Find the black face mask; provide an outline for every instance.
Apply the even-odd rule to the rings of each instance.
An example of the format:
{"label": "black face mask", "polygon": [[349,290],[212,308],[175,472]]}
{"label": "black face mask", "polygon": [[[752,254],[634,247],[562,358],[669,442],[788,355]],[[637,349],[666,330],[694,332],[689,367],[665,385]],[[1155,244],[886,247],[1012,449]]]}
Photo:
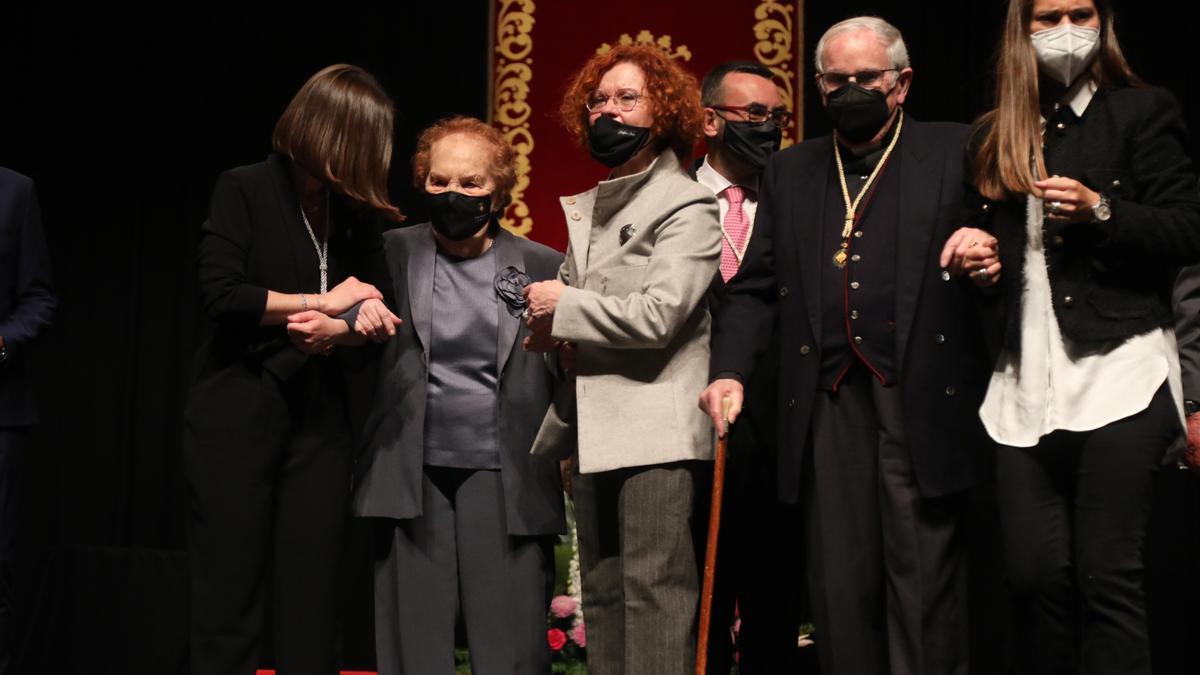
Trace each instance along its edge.
{"label": "black face mask", "polygon": [[881,91],[863,88],[856,83],[852,82],[827,95],[826,110],[841,138],[851,143],[862,143],[868,141],[880,131],[891,115],[887,102],[887,95]]}
{"label": "black face mask", "polygon": [[614,118],[602,115],[590,128],[588,134],[589,148],[593,158],[611,169],[626,163],[647,143],[651,128],[632,126],[617,122]]}
{"label": "black face mask", "polygon": [[722,137],[722,141],[732,153],[748,166],[758,171],[763,171],[771,154],[779,150],[782,139],[782,131],[773,118],[761,123],[754,123],[746,121],[726,121]]}
{"label": "black face mask", "polygon": [[435,194],[426,193],[426,201],[430,211],[432,226],[437,233],[452,241],[459,241],[467,239],[478,231],[492,219],[490,208],[492,195],[470,196],[459,192],[447,191]]}

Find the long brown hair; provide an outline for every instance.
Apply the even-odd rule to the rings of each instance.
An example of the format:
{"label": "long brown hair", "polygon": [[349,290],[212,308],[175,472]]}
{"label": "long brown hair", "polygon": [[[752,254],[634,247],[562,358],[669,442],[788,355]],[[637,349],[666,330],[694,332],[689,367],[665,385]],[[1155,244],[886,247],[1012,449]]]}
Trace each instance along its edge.
{"label": "long brown hair", "polygon": [[[974,184],[982,195],[990,199],[1003,199],[1009,194],[1024,193],[1039,194],[1033,183],[1037,180],[1031,159],[1036,166],[1036,175],[1044,177],[1046,172],[1042,148],[1040,98],[1038,83],[1038,66],[1030,35],[1034,0],[1010,0],[1003,34],[995,59],[995,108],[976,120],[975,133],[981,135],[973,162]],[[1114,28],[1114,17],[1109,0],[1093,0],[1100,18],[1100,47],[1089,69],[1090,75],[1099,87],[1124,86],[1144,86],[1143,82],[1130,68],[1120,47]]]}
{"label": "long brown hair", "polygon": [[581,146],[587,147],[590,115],[585,106],[586,97],[598,86],[604,74],[620,63],[629,62],[639,67],[645,75],[646,85],[643,95],[651,101],[654,118],[651,132],[658,140],[660,150],[670,146],[682,164],[690,160],[693,146],[702,134],[702,107],[700,103],[700,89],[695,77],[685,70],[659,48],[645,45],[620,45],[603,54],[594,56],[583,66],[569,86],[560,110],[561,119],[565,127],[576,136]]}
{"label": "long brown hair", "polygon": [[380,211],[385,217],[398,222],[405,218],[388,198],[387,178],[392,156],[394,116],[394,105],[377,80],[363,69],[348,64],[335,64],[322,69],[305,83],[290,102],[275,126],[272,139],[273,148],[337,191],[354,200]]}

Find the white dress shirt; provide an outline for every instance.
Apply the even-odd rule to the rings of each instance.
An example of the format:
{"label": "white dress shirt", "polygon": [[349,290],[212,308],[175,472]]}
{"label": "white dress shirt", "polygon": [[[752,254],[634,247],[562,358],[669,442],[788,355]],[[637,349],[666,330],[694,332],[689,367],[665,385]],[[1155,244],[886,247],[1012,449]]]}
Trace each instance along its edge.
{"label": "white dress shirt", "polygon": [[[1166,380],[1183,426],[1181,371],[1173,328],[1155,329],[1130,338],[1105,354],[1077,355],[1078,349],[1062,335],[1054,312],[1043,241],[1043,200],[1032,195],[1026,198],[1027,237],[1021,306],[1021,353],[1002,352],[979,413],[990,436],[1000,444],[1018,447],[1034,447],[1042,437],[1056,430],[1091,431],[1144,410]],[[1076,84],[1062,99],[1081,117],[1097,89],[1089,79]]]}

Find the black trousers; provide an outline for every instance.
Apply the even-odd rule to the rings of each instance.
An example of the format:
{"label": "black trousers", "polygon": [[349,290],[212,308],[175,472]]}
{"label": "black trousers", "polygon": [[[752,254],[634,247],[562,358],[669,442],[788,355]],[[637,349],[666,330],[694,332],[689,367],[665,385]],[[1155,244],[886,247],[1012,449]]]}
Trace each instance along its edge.
{"label": "black trousers", "polygon": [[965,503],[962,494],[927,499],[919,491],[908,448],[899,390],[882,386],[865,368],[855,366],[835,392],[820,392],[815,408],[804,493],[808,589],[814,616],[816,642],[822,675],[963,675],[968,669],[965,549],[958,526]]}
{"label": "black trousers", "polygon": [[1155,475],[1170,444],[1181,431],[1170,392],[1164,384],[1145,411],[1089,432],[1053,432],[1032,448],[1001,447],[997,452],[996,479],[1008,578],[1015,602],[1015,620],[1018,645],[1016,661],[1022,674],[1072,673],[1137,675],[1151,673],[1145,601],[1143,556]]}
{"label": "black trousers", "polygon": [[454,675],[455,619],[461,608],[471,660],[471,671],[478,675],[537,675],[551,672],[546,620],[554,581],[553,536],[521,537],[508,535],[501,471],[426,467],[423,481],[422,516],[400,521],[380,520],[376,526],[375,602],[376,644],[379,675]]}
{"label": "black trousers", "polygon": [[14,560],[18,518],[17,508],[19,502],[28,429],[24,427],[0,427],[0,675],[8,675],[11,671],[15,654],[16,627],[13,617],[14,585]]}
{"label": "black trousers", "polygon": [[[272,605],[275,666],[280,675],[335,673],[335,587],[343,527],[347,517],[350,474],[350,440],[346,412],[335,383],[340,382],[332,360],[316,359],[284,385],[269,373],[230,368],[219,376],[227,379],[190,402],[185,431],[185,463],[190,492],[189,545],[191,571],[190,614],[191,675],[251,675],[257,668],[265,599],[270,596]],[[221,390],[237,400],[234,407],[219,399]]]}
{"label": "black trousers", "polygon": [[[737,666],[742,675],[768,675],[798,672],[797,640],[799,624],[801,583],[795,571],[801,569],[800,538],[790,535],[801,528],[798,508],[778,501],[773,418],[769,423],[761,422],[748,407],[730,431],[708,647],[708,672],[714,675],[729,673],[734,661],[731,633],[736,618],[738,655]],[[711,472],[707,472],[696,505],[696,518],[700,525],[695,536],[698,562],[702,573],[711,499]]]}

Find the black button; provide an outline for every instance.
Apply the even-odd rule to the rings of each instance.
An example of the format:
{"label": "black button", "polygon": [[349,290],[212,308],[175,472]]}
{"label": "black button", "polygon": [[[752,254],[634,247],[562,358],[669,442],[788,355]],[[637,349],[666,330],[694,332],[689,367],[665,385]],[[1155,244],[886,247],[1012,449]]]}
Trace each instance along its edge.
{"label": "black button", "polygon": [[859,314],[858,310],[851,310],[850,315],[851,320],[855,320],[859,318]]}
{"label": "black button", "polygon": [[855,290],[859,289],[860,285],[858,281],[854,281],[850,283],[850,288]]}
{"label": "black button", "polygon": [[957,393],[955,387],[951,386],[947,386],[945,390],[945,394],[948,396],[953,396]]}
{"label": "black button", "polygon": [[936,334],[934,338],[935,342],[938,344],[942,344],[945,342],[945,338],[943,334]]}
{"label": "black button", "polygon": [[810,346],[806,344],[800,346],[799,350],[801,355],[808,355],[811,350]]}
{"label": "black button", "polygon": [[788,290],[786,287],[782,287],[779,289],[779,293],[780,297],[786,297],[788,294]]}

